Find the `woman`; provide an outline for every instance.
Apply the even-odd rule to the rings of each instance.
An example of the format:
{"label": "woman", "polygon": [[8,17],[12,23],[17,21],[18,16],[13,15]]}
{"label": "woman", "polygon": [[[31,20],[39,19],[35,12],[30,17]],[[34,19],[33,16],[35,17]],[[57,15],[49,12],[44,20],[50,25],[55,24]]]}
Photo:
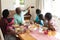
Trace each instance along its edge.
{"label": "woman", "polygon": [[5,40],[16,40],[15,34],[17,33],[14,31],[14,27],[12,26],[14,23],[14,19],[13,18],[9,18],[9,11],[10,10],[6,9],[4,11],[3,9],[2,16],[3,16],[0,21],[0,27],[2,30]]}

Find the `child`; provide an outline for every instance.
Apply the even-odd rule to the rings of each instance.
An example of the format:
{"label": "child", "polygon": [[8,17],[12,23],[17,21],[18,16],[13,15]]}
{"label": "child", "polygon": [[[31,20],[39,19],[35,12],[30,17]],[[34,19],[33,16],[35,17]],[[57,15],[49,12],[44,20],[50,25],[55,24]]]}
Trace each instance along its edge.
{"label": "child", "polygon": [[41,12],[41,10],[37,9],[36,8],[36,13],[37,15],[35,20],[36,24],[39,20],[39,17],[38,17]]}
{"label": "child", "polygon": [[42,26],[44,26],[43,18],[43,14],[41,14],[37,17],[39,17],[39,19],[38,23]]}
{"label": "child", "polygon": [[45,24],[44,25],[49,29],[47,30],[55,31],[55,29],[53,25],[52,18],[52,14],[50,13],[46,13],[45,16]]}

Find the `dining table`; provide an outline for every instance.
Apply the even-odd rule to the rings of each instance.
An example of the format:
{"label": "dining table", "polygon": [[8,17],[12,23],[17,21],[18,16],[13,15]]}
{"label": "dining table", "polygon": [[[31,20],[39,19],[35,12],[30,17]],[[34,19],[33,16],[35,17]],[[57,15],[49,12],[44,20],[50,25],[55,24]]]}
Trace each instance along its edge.
{"label": "dining table", "polygon": [[60,39],[56,38],[54,35],[50,35],[42,33],[39,32],[39,29],[35,29],[37,30],[31,30],[33,31],[28,30],[27,29],[25,33],[19,33],[18,36],[21,40],[60,40]]}
{"label": "dining table", "polygon": [[19,38],[22,40],[36,40],[34,37],[27,33],[23,33],[25,34],[19,34]]}
{"label": "dining table", "polygon": [[49,36],[35,31],[33,32],[21,34],[20,33],[18,37],[23,40],[60,40],[58,39],[53,36]]}

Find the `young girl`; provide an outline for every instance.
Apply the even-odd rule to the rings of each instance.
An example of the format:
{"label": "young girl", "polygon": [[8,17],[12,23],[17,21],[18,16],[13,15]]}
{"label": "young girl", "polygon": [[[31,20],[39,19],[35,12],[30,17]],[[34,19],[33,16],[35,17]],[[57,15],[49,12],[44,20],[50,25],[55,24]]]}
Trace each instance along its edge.
{"label": "young girl", "polygon": [[55,31],[54,24],[52,18],[52,14],[50,13],[46,13],[45,16],[45,22],[44,26],[48,28],[48,30]]}

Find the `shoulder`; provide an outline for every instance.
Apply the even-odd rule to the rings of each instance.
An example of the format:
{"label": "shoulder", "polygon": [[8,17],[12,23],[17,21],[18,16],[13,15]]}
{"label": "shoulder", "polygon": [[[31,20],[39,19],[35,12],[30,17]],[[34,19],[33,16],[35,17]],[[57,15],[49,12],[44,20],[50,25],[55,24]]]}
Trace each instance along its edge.
{"label": "shoulder", "polygon": [[51,23],[54,22],[54,19],[51,19],[50,21]]}
{"label": "shoulder", "polygon": [[16,14],[15,12],[14,16],[18,15]]}
{"label": "shoulder", "polygon": [[38,16],[35,17],[38,18]]}
{"label": "shoulder", "polygon": [[14,18],[18,17],[17,16],[16,12],[14,15]]}

